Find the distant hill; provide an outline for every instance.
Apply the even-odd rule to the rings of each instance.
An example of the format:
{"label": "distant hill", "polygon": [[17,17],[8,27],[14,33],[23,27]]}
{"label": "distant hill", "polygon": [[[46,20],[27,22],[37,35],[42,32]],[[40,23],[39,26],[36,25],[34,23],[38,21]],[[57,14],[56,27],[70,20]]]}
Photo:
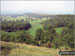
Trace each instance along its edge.
{"label": "distant hill", "polygon": [[26,16],[38,18],[50,17],[54,17],[55,15],[44,14],[38,13],[26,13],[22,14],[18,13],[12,13],[8,14],[4,13],[6,14],[0,14],[0,16],[11,16],[11,17],[24,16],[25,15]]}
{"label": "distant hill", "polygon": [[24,15],[31,17],[43,18],[44,17],[54,17],[56,15],[49,15],[45,14],[33,13],[24,13]]}

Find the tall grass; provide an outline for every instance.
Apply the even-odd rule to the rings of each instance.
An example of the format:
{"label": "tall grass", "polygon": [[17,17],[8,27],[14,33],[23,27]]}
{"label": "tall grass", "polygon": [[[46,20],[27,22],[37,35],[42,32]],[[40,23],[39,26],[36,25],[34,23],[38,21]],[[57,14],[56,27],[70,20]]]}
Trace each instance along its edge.
{"label": "tall grass", "polygon": [[60,51],[57,49],[50,48],[42,47],[34,46],[20,43],[18,43],[6,42],[0,41],[0,46],[9,47],[11,49],[9,53],[7,54],[10,56],[19,56],[17,55],[22,56],[29,56],[27,55],[34,56],[57,56],[58,55],[59,56],[58,52]]}

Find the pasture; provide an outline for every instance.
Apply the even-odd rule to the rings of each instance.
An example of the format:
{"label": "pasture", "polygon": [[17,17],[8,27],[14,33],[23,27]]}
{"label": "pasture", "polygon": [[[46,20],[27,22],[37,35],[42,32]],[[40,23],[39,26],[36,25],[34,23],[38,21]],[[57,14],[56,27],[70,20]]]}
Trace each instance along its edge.
{"label": "pasture", "polygon": [[38,20],[30,21],[32,28],[31,28],[27,31],[30,32],[31,35],[34,36],[35,36],[36,30],[40,28],[43,28],[41,22],[45,21],[47,19],[36,19]]}
{"label": "pasture", "polygon": [[61,34],[61,32],[64,27],[58,27],[60,28],[55,28],[56,32],[59,34]]}

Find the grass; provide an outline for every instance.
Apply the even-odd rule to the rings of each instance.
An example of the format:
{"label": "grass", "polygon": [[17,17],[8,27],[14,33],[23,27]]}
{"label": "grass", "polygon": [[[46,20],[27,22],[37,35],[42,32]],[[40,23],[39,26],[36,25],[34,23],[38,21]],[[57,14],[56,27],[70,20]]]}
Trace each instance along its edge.
{"label": "grass", "polygon": [[51,48],[41,47],[35,46],[24,44],[18,43],[6,42],[0,41],[0,46],[9,47],[11,49],[9,53],[7,54],[10,56],[17,56],[19,55],[22,56],[20,55],[24,56],[22,55],[27,56],[59,56],[58,52],[60,51],[57,49]]}
{"label": "grass", "polygon": [[35,23],[31,23],[32,27],[32,28],[28,30],[32,36],[35,36],[36,30],[43,27],[41,26],[43,25]]}
{"label": "grass", "polygon": [[64,27],[58,27],[60,28],[55,28],[56,32],[59,34],[61,34],[61,32]]}
{"label": "grass", "polygon": [[39,24],[47,19],[36,19],[38,20],[30,21],[30,22],[32,26],[32,28],[27,31],[30,32],[31,35],[35,37],[36,30],[40,28],[43,28],[41,24]]}

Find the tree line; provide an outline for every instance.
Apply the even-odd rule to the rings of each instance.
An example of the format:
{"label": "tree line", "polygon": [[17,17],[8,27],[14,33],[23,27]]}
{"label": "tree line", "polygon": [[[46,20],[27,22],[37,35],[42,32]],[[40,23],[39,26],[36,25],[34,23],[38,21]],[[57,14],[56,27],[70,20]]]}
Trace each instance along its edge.
{"label": "tree line", "polygon": [[14,32],[18,30],[29,30],[27,29],[31,28],[31,24],[29,22],[22,20],[13,21],[9,21],[3,20],[5,21],[1,21],[1,25],[0,26],[1,26],[1,30],[3,30],[9,32]]}
{"label": "tree line", "polygon": [[73,29],[74,27],[74,15],[58,15],[50,19],[43,22],[42,24],[44,25],[44,29],[46,29],[48,25],[50,25],[55,28],[60,27],[68,27]]}

